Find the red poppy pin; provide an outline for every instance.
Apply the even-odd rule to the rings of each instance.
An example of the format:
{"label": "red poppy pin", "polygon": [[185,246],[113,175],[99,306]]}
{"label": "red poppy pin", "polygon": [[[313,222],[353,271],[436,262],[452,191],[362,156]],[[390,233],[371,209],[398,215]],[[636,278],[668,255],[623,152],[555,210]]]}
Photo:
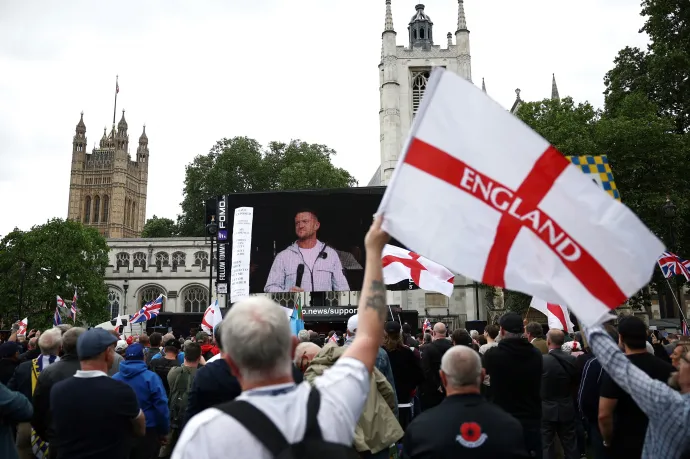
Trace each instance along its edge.
{"label": "red poppy pin", "polygon": [[456,436],[456,441],[466,448],[476,448],[482,445],[488,438],[486,434],[481,432],[481,426],[475,422],[465,422],[460,427],[460,435]]}

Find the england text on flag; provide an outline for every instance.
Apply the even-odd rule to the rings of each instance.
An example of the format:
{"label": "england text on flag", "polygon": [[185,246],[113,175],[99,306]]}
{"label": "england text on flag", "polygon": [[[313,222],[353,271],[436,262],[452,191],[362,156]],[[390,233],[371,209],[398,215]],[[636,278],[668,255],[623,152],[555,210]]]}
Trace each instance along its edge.
{"label": "england text on flag", "polygon": [[658,260],[659,265],[665,278],[670,278],[676,275],[683,275],[687,281],[690,281],[690,271],[688,267],[689,262],[681,258],[677,255],[667,251],[662,253]]}
{"label": "england text on flag", "polygon": [[218,305],[218,301],[216,299],[206,310],[203,316],[201,324],[202,330],[209,335],[213,336],[213,331],[217,325],[222,322],[222,314]]}
{"label": "england text on flag", "polygon": [[135,314],[130,317],[130,323],[138,323],[147,321],[152,319],[157,316],[160,312],[162,306],[163,300],[163,295],[158,295],[160,296],[150,303],[145,304],[143,308]]}
{"label": "england text on flag", "polygon": [[662,244],[629,209],[599,188],[542,138],[468,82],[451,72],[435,68],[406,145],[379,209],[384,215],[384,229],[414,251],[474,280],[527,293],[557,304],[569,304],[584,324],[595,324],[612,309],[620,305],[649,281]]}
{"label": "england text on flag", "polygon": [[454,277],[453,273],[446,268],[434,262],[415,253],[393,245],[387,244],[383,250],[382,258],[384,283],[389,284],[395,284],[407,279],[412,279],[413,282],[422,289],[441,293],[449,297],[452,295]]}
{"label": "england text on flag", "polygon": [[531,301],[530,307],[544,314],[548,320],[548,325],[550,329],[559,329],[568,332],[574,332],[574,325],[571,320],[569,312],[566,306],[550,303],[533,297]]}

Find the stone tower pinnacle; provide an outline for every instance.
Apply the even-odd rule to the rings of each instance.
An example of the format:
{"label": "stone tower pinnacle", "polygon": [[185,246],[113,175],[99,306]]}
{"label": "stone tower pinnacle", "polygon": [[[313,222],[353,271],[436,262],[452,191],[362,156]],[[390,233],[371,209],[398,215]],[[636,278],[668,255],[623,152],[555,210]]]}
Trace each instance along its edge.
{"label": "stone tower pinnacle", "polygon": [[484,78],[482,78],[482,91],[485,93],[487,93],[487,91]]}
{"label": "stone tower pinnacle", "polygon": [[433,44],[433,23],[428,15],[424,11],[425,6],[422,4],[415,5],[416,13],[411,19],[408,27],[410,48],[421,47],[428,50]]}
{"label": "stone tower pinnacle", "polygon": [[458,0],[458,12],[457,31],[468,31],[464,7],[464,3],[463,0]]}
{"label": "stone tower pinnacle", "polygon": [[560,100],[559,93],[555,77],[555,72],[552,77],[552,88],[551,99],[554,100]]}
{"label": "stone tower pinnacle", "polygon": [[392,12],[391,0],[386,0],[386,5],[385,26],[384,31],[394,31]]}

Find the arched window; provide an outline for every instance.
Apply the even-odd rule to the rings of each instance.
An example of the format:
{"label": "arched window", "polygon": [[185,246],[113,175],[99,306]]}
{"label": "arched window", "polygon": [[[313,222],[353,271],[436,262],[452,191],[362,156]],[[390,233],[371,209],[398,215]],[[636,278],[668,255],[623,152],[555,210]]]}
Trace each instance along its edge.
{"label": "arched window", "polygon": [[84,209],[84,223],[88,224],[89,222],[90,224],[91,206],[91,198],[92,197],[88,196],[85,198]]}
{"label": "arched window", "polygon": [[94,205],[93,220],[94,224],[99,222],[100,212],[100,198],[97,194],[94,198]]}
{"label": "arched window", "polygon": [[185,289],[182,295],[184,307],[184,312],[200,313],[205,311],[209,303],[208,294],[207,289],[199,286],[195,286]]}
{"label": "arched window", "polygon": [[169,257],[168,253],[164,252],[157,252],[155,256],[157,266],[160,262],[160,266],[168,266],[169,264]]}
{"label": "arched window", "polygon": [[104,195],[103,200],[103,212],[102,221],[103,223],[107,223],[109,218],[109,199],[108,195]]}
{"label": "arched window", "polygon": [[133,267],[137,267],[146,268],[146,254],[143,252],[135,252],[133,256]]}
{"label": "arched window", "polygon": [[119,290],[113,288],[109,288],[108,295],[108,308],[110,315],[111,319],[115,318],[119,315],[119,311],[121,298]]}
{"label": "arched window", "polygon": [[424,39],[425,37],[425,30],[426,29],[422,28],[420,30],[420,39]]}
{"label": "arched window", "polygon": [[130,257],[128,253],[124,252],[119,252],[116,257],[117,263],[117,268],[122,267],[129,268]]}
{"label": "arched window", "polygon": [[133,201],[131,204],[131,215],[130,224],[132,228],[136,227],[136,202]]}
{"label": "arched window", "polygon": [[178,266],[184,267],[186,262],[186,256],[184,252],[179,251],[172,253],[172,266],[175,271]]}
{"label": "arched window", "polygon": [[426,70],[421,71],[413,72],[412,77],[412,101],[413,115],[416,115],[417,111],[419,107],[425,91],[430,75],[430,71]]}
{"label": "arched window", "polygon": [[193,266],[200,266],[204,269],[208,264],[209,260],[208,255],[208,253],[201,251],[194,253],[194,262]]}
{"label": "arched window", "polygon": [[[165,293],[160,287],[156,286],[147,286],[140,292],[139,299],[138,303],[140,308],[154,300],[158,298],[161,294],[165,295]],[[164,298],[163,307],[165,304],[165,300]],[[161,307],[161,312],[163,309]]]}

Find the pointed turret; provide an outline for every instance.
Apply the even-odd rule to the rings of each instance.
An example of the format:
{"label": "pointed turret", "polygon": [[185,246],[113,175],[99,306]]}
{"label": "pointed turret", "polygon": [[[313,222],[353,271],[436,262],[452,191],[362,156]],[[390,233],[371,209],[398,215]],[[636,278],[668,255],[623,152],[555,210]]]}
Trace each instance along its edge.
{"label": "pointed turret", "polygon": [[464,8],[464,4],[463,0],[458,0],[458,12],[457,31],[469,31],[467,28],[467,24],[465,12]]}
{"label": "pointed turret", "polygon": [[139,139],[139,144],[142,145],[146,145],[148,142],[148,138],[146,134],[145,127],[146,127],[144,124],[143,129],[143,131]]}
{"label": "pointed turret", "polygon": [[82,110],[80,119],[76,127],[75,131],[75,135],[73,139],[73,152],[84,152],[86,149],[86,137],[85,135],[86,131],[86,127],[83,120],[83,112]]}
{"label": "pointed turret", "polygon": [[126,134],[127,129],[128,125],[125,119],[125,111],[123,108],[122,112],[122,116],[121,119],[118,124],[118,132],[122,132]]}
{"label": "pointed turret", "polygon": [[384,31],[394,31],[393,19],[392,12],[391,0],[386,0],[386,5],[385,24]]}
{"label": "pointed turret", "polygon": [[80,119],[76,127],[76,133],[79,134],[85,134],[86,130],[85,124],[83,118],[84,113],[82,110]]}
{"label": "pointed turret", "polygon": [[453,44],[452,35],[449,31],[447,34],[447,44],[448,48],[452,47]]}
{"label": "pointed turret", "polygon": [[552,77],[552,86],[551,99],[554,100],[560,100],[559,93],[555,77],[555,72]]}
{"label": "pointed turret", "polygon": [[484,78],[482,78],[482,91],[485,93],[487,93],[487,91]]}
{"label": "pointed turret", "polygon": [[467,21],[464,8],[464,0],[458,0],[458,12],[457,29],[455,33],[458,68],[458,73],[467,80],[472,82],[471,67],[470,36],[470,32],[467,26]]}

